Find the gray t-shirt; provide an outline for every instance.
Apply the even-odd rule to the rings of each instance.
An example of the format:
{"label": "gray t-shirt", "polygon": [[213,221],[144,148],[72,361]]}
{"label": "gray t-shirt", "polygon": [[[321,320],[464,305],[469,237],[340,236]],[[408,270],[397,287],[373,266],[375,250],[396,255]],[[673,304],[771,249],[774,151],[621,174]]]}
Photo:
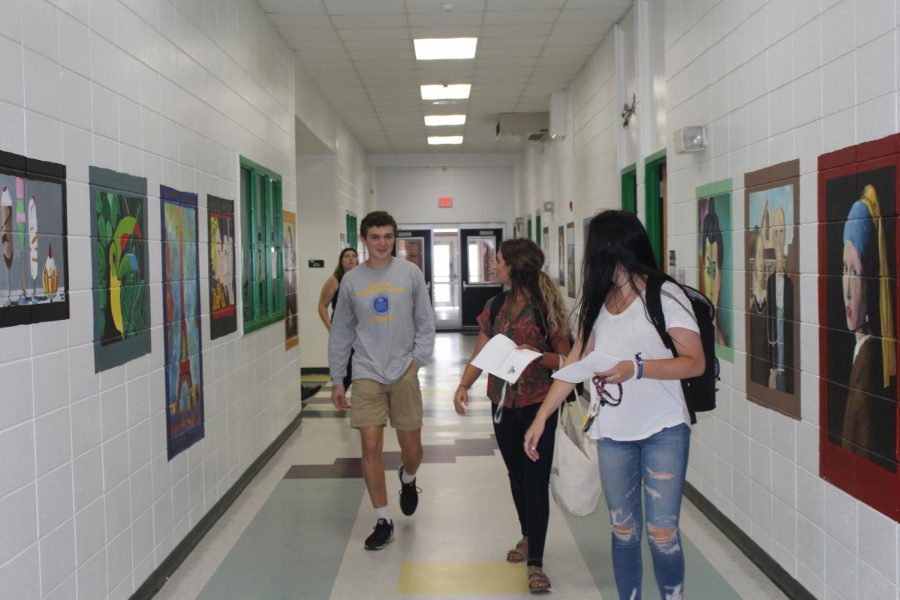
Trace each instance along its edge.
{"label": "gray t-shirt", "polygon": [[329,340],[329,357],[330,373],[333,381],[341,382],[345,376],[351,347],[353,351],[352,379],[370,379],[386,384],[397,381],[406,371],[414,358],[421,366],[429,362],[433,351],[435,332],[434,315],[423,274],[415,265],[407,261],[395,258],[384,269],[373,269],[363,263],[346,274],[341,282]]}

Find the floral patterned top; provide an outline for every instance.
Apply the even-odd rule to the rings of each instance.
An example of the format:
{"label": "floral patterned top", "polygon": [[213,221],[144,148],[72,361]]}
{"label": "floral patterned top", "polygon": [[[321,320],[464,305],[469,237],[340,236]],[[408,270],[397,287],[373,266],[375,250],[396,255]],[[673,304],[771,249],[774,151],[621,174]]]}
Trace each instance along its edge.
{"label": "floral patterned top", "polygon": [[[517,318],[513,319],[511,294],[507,294],[492,327],[490,321],[490,309],[492,304],[500,296],[496,296],[487,302],[482,312],[477,319],[482,331],[489,339],[498,333],[504,334],[518,345],[526,344],[543,351],[550,352],[568,338],[564,332],[558,331],[549,335],[553,348],[547,347],[547,341],[535,319],[535,312],[532,306],[526,305]],[[508,408],[518,408],[539,403],[543,401],[552,383],[551,370],[539,364],[539,358],[526,368],[516,383],[508,386],[504,399],[504,406]],[[487,393],[493,404],[498,404],[505,381],[493,375],[489,375]]]}

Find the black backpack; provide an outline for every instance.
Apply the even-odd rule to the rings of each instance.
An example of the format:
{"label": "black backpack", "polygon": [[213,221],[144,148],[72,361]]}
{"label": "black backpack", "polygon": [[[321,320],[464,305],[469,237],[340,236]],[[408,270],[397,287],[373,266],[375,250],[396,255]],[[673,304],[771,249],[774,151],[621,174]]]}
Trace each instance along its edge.
{"label": "black backpack", "polygon": [[[503,291],[491,300],[489,316],[489,324],[492,330],[497,316],[509,292]],[[546,346],[552,351],[553,349],[553,344],[546,326],[544,316],[539,311],[535,311],[537,325],[545,339]],[[568,403],[575,400],[574,394],[582,395],[584,391],[583,383],[577,383],[575,392],[567,398]],[[574,338],[570,333],[568,337],[570,345],[570,349],[574,344]]]}
{"label": "black backpack", "polygon": [[[706,365],[704,373],[697,377],[680,380],[692,423],[696,423],[696,412],[712,411],[716,406],[717,383],[720,379],[719,361],[715,354],[715,327],[713,321],[715,314],[715,307],[707,297],[698,290],[689,286],[679,284],[670,278],[665,278],[680,287],[690,301],[699,329]],[[651,277],[647,279],[646,298],[648,313],[665,346],[671,350],[674,356],[678,356],[673,341],[667,332],[661,301],[663,278]]]}

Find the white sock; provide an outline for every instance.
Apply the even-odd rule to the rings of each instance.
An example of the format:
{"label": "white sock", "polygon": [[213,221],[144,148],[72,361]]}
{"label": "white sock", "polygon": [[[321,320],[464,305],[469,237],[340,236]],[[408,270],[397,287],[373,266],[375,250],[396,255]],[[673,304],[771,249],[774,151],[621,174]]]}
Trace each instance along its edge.
{"label": "white sock", "polygon": [[410,484],[414,482],[416,478],[414,474],[412,475],[408,474],[404,467],[401,473],[401,479],[404,484]]}
{"label": "white sock", "polygon": [[386,506],[379,508],[375,508],[375,514],[377,519],[384,519],[391,523],[392,523],[388,506]]}

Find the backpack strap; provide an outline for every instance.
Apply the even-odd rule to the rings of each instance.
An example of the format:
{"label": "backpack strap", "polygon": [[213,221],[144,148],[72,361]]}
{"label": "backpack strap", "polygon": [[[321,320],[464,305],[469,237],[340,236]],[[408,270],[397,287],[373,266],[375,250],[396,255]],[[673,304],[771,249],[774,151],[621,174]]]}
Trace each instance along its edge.
{"label": "backpack strap", "polygon": [[663,280],[656,277],[648,277],[646,287],[646,294],[647,310],[652,322],[665,346],[672,351],[673,355],[677,356],[673,341],[668,333],[666,329],[665,317],[662,309],[661,298]]}

